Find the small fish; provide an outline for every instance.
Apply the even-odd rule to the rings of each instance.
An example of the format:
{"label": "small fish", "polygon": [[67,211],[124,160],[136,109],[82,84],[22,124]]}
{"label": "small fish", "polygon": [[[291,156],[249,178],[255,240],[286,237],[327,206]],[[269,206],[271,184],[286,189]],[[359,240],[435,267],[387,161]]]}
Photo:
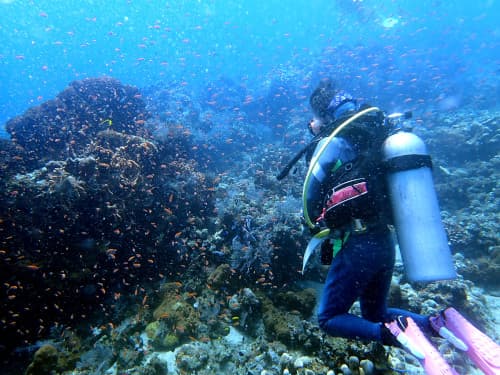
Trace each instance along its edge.
{"label": "small fish", "polygon": [[448,169],[442,166],[439,166],[439,169],[445,173],[445,174],[451,176],[449,175],[453,175],[453,173]]}
{"label": "small fish", "polygon": [[99,125],[107,124],[110,128],[111,127],[113,123],[112,120],[113,119],[106,119],[102,121]]}

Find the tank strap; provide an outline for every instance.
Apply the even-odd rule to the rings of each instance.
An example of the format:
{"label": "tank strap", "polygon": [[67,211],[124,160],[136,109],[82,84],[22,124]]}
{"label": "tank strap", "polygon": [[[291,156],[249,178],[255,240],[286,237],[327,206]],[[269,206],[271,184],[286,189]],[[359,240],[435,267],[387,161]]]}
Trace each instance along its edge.
{"label": "tank strap", "polygon": [[385,170],[392,172],[402,171],[426,167],[432,168],[432,161],[430,155],[423,155],[414,154],[410,155],[404,155],[395,157],[388,160],[384,162]]}

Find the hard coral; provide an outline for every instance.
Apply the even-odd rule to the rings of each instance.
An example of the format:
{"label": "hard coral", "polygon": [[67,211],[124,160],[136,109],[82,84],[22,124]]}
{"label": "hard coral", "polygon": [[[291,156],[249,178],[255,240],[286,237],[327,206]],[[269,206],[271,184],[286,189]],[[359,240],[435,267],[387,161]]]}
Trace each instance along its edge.
{"label": "hard coral", "polygon": [[276,295],[276,301],[288,311],[298,311],[304,319],[308,318],[312,315],[314,308],[316,304],[316,293],[314,289],[310,288],[307,288],[302,290],[281,292]]}
{"label": "hard coral", "polygon": [[232,274],[231,269],[229,265],[224,263],[220,265],[209,275],[208,280],[208,284],[212,286],[213,288],[218,289],[222,287],[231,287],[231,278]]}
{"label": "hard coral", "polygon": [[153,339],[153,345],[161,349],[166,349],[170,350],[178,345],[189,336],[195,336],[197,327],[199,323],[199,318],[198,314],[192,306],[183,300],[179,292],[179,286],[175,283],[166,283],[163,289],[164,293],[160,305],[154,310],[153,315],[155,322],[150,323],[147,327],[148,336]]}
{"label": "hard coral", "polygon": [[131,134],[140,134],[144,128],[143,123],[148,116],[137,88],[121,84],[118,80],[104,77],[86,79],[74,82],[54,99],[29,109],[22,115],[14,118],[7,122],[6,127],[11,136],[14,143],[24,148],[31,162],[38,160],[64,159],[80,153],[90,144],[98,132],[109,129],[119,132]]}
{"label": "hard coral", "polygon": [[205,367],[209,359],[209,353],[206,347],[202,345],[197,343],[187,344],[181,347],[179,351],[176,355],[176,362],[179,368],[187,373],[196,373],[200,370]]}
{"label": "hard coral", "polygon": [[321,334],[318,327],[310,322],[302,319],[301,316],[294,311],[289,312],[283,309],[276,307],[268,297],[262,297],[263,322],[265,327],[266,333],[270,338],[279,340],[284,344],[290,347],[299,347],[307,352],[312,352],[319,349],[322,341]]}
{"label": "hard coral", "polygon": [[28,367],[24,375],[47,375],[51,374],[56,370],[59,354],[57,350],[54,346],[48,344],[41,347],[37,351],[32,362]]}

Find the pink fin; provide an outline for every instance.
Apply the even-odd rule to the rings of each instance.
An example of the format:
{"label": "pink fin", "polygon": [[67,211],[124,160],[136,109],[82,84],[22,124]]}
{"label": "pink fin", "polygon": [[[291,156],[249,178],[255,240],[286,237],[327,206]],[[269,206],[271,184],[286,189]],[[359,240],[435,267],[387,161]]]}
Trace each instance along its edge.
{"label": "pink fin", "polygon": [[444,311],[445,321],[445,326],[454,334],[463,341],[469,348],[466,353],[473,362],[487,375],[496,375],[500,374],[500,346],[490,338],[475,327],[469,322],[455,309],[450,307]]}
{"label": "pink fin", "polygon": [[413,320],[408,317],[407,322],[408,325],[404,332],[414,344],[420,348],[425,353],[425,358],[420,361],[427,375],[459,375],[456,371],[448,365],[439,352],[427,339]]}

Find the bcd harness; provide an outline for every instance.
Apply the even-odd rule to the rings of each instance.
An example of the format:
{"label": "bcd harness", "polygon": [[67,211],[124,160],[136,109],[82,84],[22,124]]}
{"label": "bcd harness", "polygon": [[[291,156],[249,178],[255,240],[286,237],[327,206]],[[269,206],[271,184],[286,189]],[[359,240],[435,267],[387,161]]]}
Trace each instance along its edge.
{"label": "bcd harness", "polygon": [[[312,178],[312,171],[316,168],[321,156],[325,151],[332,140],[341,133],[341,131],[361,117],[373,112],[381,112],[377,107],[369,107],[351,116],[334,129],[312,158],[304,183],[303,190],[303,210],[304,220],[314,235],[309,242],[303,257],[303,262],[302,273],[304,272],[307,262],[314,251],[326,240],[332,241],[332,257],[336,256],[347,240],[352,232],[363,229],[361,222],[354,220],[351,230],[336,230],[330,228],[332,223],[338,218],[347,217],[351,218],[351,214],[347,215],[345,211],[350,209],[348,202],[361,199],[367,195],[369,187],[365,178],[355,178],[351,180],[345,181],[333,187],[325,200],[323,210],[318,218],[313,219],[310,215],[307,204],[307,194]],[[329,172],[332,176],[343,168],[348,172],[350,170],[338,159],[334,166]],[[365,162],[366,157],[362,157],[360,163]],[[357,166],[351,166],[351,169]]]}

